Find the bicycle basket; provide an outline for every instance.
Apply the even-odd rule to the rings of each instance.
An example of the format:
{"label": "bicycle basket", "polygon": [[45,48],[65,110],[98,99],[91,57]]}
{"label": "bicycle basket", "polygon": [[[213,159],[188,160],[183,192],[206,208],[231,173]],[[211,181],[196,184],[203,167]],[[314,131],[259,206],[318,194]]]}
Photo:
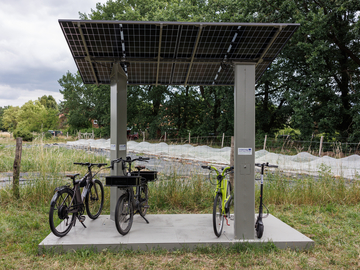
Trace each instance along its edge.
{"label": "bicycle basket", "polygon": [[107,176],[106,179],[106,186],[133,186],[140,185],[141,182],[140,181],[141,177],[139,176]]}

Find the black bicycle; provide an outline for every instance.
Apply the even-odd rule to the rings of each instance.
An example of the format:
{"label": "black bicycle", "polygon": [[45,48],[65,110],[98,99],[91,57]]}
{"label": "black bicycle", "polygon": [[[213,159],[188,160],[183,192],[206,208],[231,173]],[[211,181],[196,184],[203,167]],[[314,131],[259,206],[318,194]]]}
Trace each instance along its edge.
{"label": "black bicycle", "polygon": [[[98,180],[93,178],[102,170],[110,167],[100,168],[108,164],[104,163],[74,163],[74,164],[88,167],[88,171],[79,181],[74,179],[80,174],[67,174],[66,176],[72,179],[73,187],[71,188],[70,184],[56,188],[55,193],[50,203],[49,222],[51,230],[56,236],[61,237],[65,236],[75,224],[77,218],[82,225],[86,228],[84,223],[85,219],[84,213],[86,208],[86,212],[90,219],[94,219],[98,218],[102,210],[104,201],[104,189],[102,183]],[[95,173],[93,174],[91,169],[94,167],[98,167],[100,169]],[[80,193],[80,188],[83,187],[82,193]]]}
{"label": "black bicycle", "polygon": [[[263,182],[264,168],[267,167],[271,167],[278,168],[278,166],[276,165],[271,165],[268,163],[255,163],[255,166],[260,167],[261,167],[261,171],[260,174],[261,178],[255,180],[259,180],[261,181],[260,186],[260,196],[259,213],[256,221],[255,226],[256,233],[258,238],[261,238],[263,234],[264,229],[264,225],[262,219],[267,217],[269,215],[269,211],[267,207],[263,204]],[[263,216],[263,207],[265,207],[267,211],[267,212],[266,216]]]}
{"label": "black bicycle", "polygon": [[148,202],[149,195],[148,194],[148,181],[155,180],[157,176],[157,171],[142,171],[146,166],[136,166],[137,171],[132,171],[132,163],[136,161],[146,161],[150,159],[141,157],[133,159],[130,157],[126,157],[126,159],[119,158],[111,162],[112,169],[114,164],[121,162],[121,166],[124,176],[116,176],[106,177],[106,184],[112,186],[116,186],[124,190],[124,194],[120,196],[117,202],[115,210],[115,222],[117,230],[120,234],[125,235],[130,231],[133,221],[133,216],[138,213],[148,224],[149,222],[145,217],[145,216],[149,207]]}

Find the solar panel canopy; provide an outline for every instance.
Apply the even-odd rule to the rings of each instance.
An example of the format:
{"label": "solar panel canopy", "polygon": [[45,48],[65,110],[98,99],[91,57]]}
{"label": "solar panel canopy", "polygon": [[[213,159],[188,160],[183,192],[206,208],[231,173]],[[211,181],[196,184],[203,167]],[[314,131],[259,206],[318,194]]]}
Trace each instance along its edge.
{"label": "solar panel canopy", "polygon": [[233,65],[237,63],[256,63],[255,76],[257,82],[299,26],[299,24],[219,23],[161,22],[124,21],[58,20],[84,83],[89,84],[110,84],[110,77],[113,64],[119,62],[127,76],[129,85],[234,85],[234,76]]}

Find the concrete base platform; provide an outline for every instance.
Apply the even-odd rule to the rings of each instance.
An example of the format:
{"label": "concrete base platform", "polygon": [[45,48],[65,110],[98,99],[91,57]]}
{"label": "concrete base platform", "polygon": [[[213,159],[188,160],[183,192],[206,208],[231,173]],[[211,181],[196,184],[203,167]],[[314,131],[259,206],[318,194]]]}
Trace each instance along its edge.
{"label": "concrete base platform", "polygon": [[234,227],[233,220],[230,220],[230,226],[224,225],[223,234],[218,238],[214,235],[211,214],[168,214],[164,215],[147,215],[148,224],[138,215],[134,215],[134,221],[130,232],[124,236],[120,235],[116,229],[114,221],[110,220],[110,216],[104,215],[93,221],[87,217],[85,223],[86,229],[78,222],[67,235],[61,238],[57,237],[51,233],[38,245],[40,254],[45,249],[53,249],[58,252],[86,248],[93,248],[99,251],[106,249],[135,249],[147,250],[154,248],[164,248],[170,250],[179,249],[185,247],[193,250],[196,246],[204,246],[218,244],[227,246],[237,243],[247,243],[262,244],[271,241],[280,249],[288,248],[305,249],[311,247],[314,243],[312,240],[271,215],[264,219],[264,236],[260,239],[255,238],[250,240],[234,240]]}

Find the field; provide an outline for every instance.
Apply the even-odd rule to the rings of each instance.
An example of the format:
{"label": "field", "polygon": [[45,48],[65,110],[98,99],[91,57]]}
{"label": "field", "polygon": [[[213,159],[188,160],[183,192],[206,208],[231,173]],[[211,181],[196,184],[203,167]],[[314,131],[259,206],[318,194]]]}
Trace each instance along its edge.
{"label": "field", "polygon": [[[37,246],[50,232],[48,221],[49,203],[55,187],[67,181],[63,176],[65,172],[85,172],[71,163],[78,161],[107,162],[105,158],[83,151],[44,146],[42,141],[36,141],[23,148],[21,172],[34,173],[31,184],[21,186],[19,201],[14,198],[10,187],[0,189],[0,264],[0,269],[43,269],[47,268],[56,269],[70,268],[75,269],[210,269],[358,269],[360,265],[360,185],[357,178],[352,181],[331,177],[326,167],[322,167],[317,178],[302,176],[301,179],[277,174],[269,174],[264,195],[266,204],[272,214],[315,241],[314,247],[309,250],[279,250],[271,243],[261,248],[250,245],[235,245],[229,248],[217,246],[199,248],[194,251],[184,249],[170,252],[165,250],[135,251],[122,251],[115,253],[109,250],[98,253],[86,249],[62,254],[49,252],[39,256]],[[210,213],[212,206],[212,187],[201,175],[182,178],[174,174],[169,176],[160,175],[160,179],[150,187],[150,213]],[[15,150],[13,141],[0,141],[0,172],[11,172]],[[106,187],[106,201],[104,214],[108,214],[109,193]]]}

